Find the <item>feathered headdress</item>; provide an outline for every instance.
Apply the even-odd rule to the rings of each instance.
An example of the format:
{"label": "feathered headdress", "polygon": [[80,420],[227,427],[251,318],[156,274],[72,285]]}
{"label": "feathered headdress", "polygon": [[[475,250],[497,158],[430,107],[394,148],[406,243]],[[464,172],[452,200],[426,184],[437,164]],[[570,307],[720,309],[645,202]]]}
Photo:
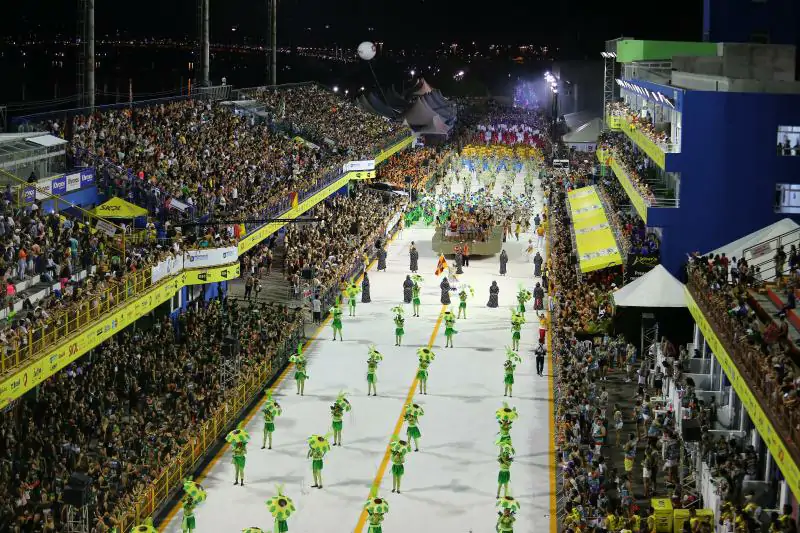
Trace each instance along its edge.
{"label": "feathered headdress", "polygon": [[398,305],[391,308],[391,311],[396,315],[401,316],[405,313],[404,308],[402,305]]}
{"label": "feathered headdress", "polygon": [[377,361],[381,361],[383,358],[382,354],[376,349],[375,345],[371,345],[369,348],[369,354],[368,359],[371,360]]}
{"label": "feathered headdress", "polygon": [[507,361],[509,361],[513,363],[521,363],[522,359],[517,352],[512,349],[508,347],[506,347],[506,357]]}
{"label": "feathered headdress", "polygon": [[424,282],[424,278],[420,275],[416,274],[412,274],[411,276],[411,280],[416,284],[420,285]]}

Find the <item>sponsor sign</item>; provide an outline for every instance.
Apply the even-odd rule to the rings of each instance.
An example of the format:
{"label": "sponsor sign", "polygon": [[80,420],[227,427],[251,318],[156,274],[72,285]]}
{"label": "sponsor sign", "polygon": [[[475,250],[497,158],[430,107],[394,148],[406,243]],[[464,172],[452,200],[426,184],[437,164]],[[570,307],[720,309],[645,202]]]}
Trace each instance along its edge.
{"label": "sponsor sign", "polygon": [[185,267],[191,269],[225,265],[238,261],[238,249],[234,246],[223,248],[209,248],[198,250],[191,250],[184,253],[184,261]]}
{"label": "sponsor sign", "polygon": [[757,431],[766,445],[773,459],[780,469],[789,487],[793,494],[800,494],[800,470],[783,441],[783,437],[779,434],[748,385],[712,328],[690,293],[688,288],[684,288],[687,306],[717,360],[728,378]]}
{"label": "sponsor sign", "polygon": [[369,171],[375,169],[375,160],[363,160],[361,161],[352,161],[345,163],[343,169],[345,173],[353,171]]}
{"label": "sponsor sign", "polygon": [[66,176],[66,191],[69,192],[81,189],[81,173],[74,173]]}
{"label": "sponsor sign", "polygon": [[67,190],[66,185],[66,175],[61,177],[53,179],[51,182],[51,194],[59,196],[65,194]]}
{"label": "sponsor sign", "polygon": [[[238,278],[240,274],[240,266],[238,262],[228,266],[208,269],[196,270],[187,270],[181,275],[182,285],[199,285],[211,283],[217,283]],[[184,262],[185,267],[190,268],[189,264]]]}
{"label": "sponsor sign", "polygon": [[356,171],[351,173],[351,179],[356,180],[361,180],[374,179],[376,175],[376,170],[368,170],[366,171]]}
{"label": "sponsor sign", "polygon": [[110,223],[104,220],[96,219],[95,228],[108,236],[114,236],[116,232],[117,227]]}
{"label": "sponsor sign", "polygon": [[659,264],[659,259],[658,255],[646,256],[632,253],[628,253],[627,260],[624,271],[625,284],[642,276],[654,268]]}
{"label": "sponsor sign", "polygon": [[162,261],[152,268],[152,274],[151,279],[154,284],[165,278],[176,274],[184,269],[184,256],[181,255],[176,257],[171,257],[163,261]]}
{"label": "sponsor sign", "polygon": [[81,183],[80,187],[83,188],[88,186],[94,184],[95,179],[94,170],[92,169],[86,169],[81,171],[80,175]]}
{"label": "sponsor sign", "polygon": [[33,186],[26,186],[23,191],[23,202],[28,204],[33,203],[36,199],[36,188]]}

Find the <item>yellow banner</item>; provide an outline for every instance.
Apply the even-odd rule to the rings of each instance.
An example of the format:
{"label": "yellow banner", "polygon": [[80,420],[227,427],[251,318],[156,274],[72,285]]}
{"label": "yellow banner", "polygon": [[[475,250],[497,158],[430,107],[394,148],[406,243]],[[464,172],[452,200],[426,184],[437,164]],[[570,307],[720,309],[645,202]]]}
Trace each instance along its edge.
{"label": "yellow banner", "polygon": [[355,171],[350,173],[351,177],[350,179],[355,180],[361,180],[374,179],[376,175],[376,170],[371,170],[369,171]]}
{"label": "yellow banner", "polygon": [[374,158],[376,166],[386,160],[399,151],[406,148],[412,144],[414,140],[414,136],[412,135],[400,141],[394,145],[383,151]]}
{"label": "yellow banner", "polygon": [[584,273],[622,264],[622,258],[603,206],[602,202],[594,186],[573,190],[568,193],[568,199],[574,231],[580,270]]}
{"label": "yellow banner", "polygon": [[685,295],[688,308],[717,360],[722,368],[759,434],[766,444],[774,460],[780,469],[792,493],[797,497],[800,493],[800,470],[788,450],[781,437],[764,411],[731,358],[696,303],[688,289],[685,287]]}
{"label": "yellow banner", "polygon": [[94,210],[94,214],[104,218],[134,218],[148,215],[147,209],[143,208],[117,197],[113,197],[104,203],[98,206]]}
{"label": "yellow banner", "polygon": [[634,208],[645,223],[647,222],[647,213],[648,205],[646,201],[636,189],[625,171],[613,157],[610,152],[606,152],[598,150],[598,159],[604,164],[609,164],[618,181],[625,191]]}
{"label": "yellow banner", "polygon": [[190,270],[186,271],[181,274],[181,281],[183,286],[192,285],[198,285],[210,283],[217,283],[238,278],[240,274],[240,265],[238,262],[227,266],[205,269]]}

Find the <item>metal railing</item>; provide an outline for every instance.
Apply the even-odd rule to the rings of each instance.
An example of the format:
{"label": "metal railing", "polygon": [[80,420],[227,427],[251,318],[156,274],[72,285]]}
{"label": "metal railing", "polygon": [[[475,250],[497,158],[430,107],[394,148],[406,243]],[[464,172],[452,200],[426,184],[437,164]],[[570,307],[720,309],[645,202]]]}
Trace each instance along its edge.
{"label": "metal railing", "polygon": [[84,331],[106,314],[118,310],[131,300],[141,295],[151,287],[152,274],[150,267],[139,271],[128,273],[110,287],[78,302],[72,308],[54,313],[41,325],[29,328],[26,335],[22,337],[10,336],[0,356],[0,375],[5,376],[18,370],[29,363],[37,357],[67,341],[72,337]]}
{"label": "metal railing", "polygon": [[795,408],[785,405],[782,401],[783,395],[780,384],[772,373],[764,370],[762,363],[768,360],[760,349],[743,341],[744,334],[737,318],[730,314],[723,298],[709,287],[702,275],[693,268],[689,272],[687,287],[709,325],[736,366],[738,371],[786,447],[795,463],[800,462],[800,415]]}
{"label": "metal railing", "polygon": [[666,154],[679,152],[678,146],[668,143],[655,141],[648,135],[633,121],[631,115],[623,116],[623,124],[622,131],[657,164],[660,168],[665,169],[666,165]]}
{"label": "metal railing", "polygon": [[[748,265],[752,268],[759,267],[762,281],[771,281],[777,278],[775,255],[776,251],[782,248],[789,253],[786,249],[792,245],[800,246],[800,227],[790,231],[759,243],[743,250],[742,257],[748,261]],[[787,259],[781,273],[783,275],[791,273]]]}
{"label": "metal railing", "polygon": [[263,354],[254,367],[239,375],[240,383],[229,393],[224,401],[207,420],[200,422],[196,431],[190,440],[162,470],[155,479],[135,497],[135,502],[125,509],[119,510],[116,514],[116,530],[122,532],[126,532],[154,514],[166,504],[170,502],[174,494],[182,485],[183,480],[194,473],[199,464],[219,443],[220,437],[231,429],[244,412],[266,387],[288,364],[288,357],[295,352],[296,347],[303,337],[299,331],[294,331],[275,352]]}

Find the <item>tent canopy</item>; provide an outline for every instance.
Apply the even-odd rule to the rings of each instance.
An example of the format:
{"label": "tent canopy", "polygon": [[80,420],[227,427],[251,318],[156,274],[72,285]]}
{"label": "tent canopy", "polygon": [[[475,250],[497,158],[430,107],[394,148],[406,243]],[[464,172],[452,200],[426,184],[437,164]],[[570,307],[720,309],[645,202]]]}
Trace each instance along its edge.
{"label": "tent canopy", "polygon": [[672,308],[687,307],[684,292],[684,285],[668,272],[660,263],[652,270],[616,291],[613,295],[616,307],[623,307]]}
{"label": "tent canopy", "polygon": [[431,87],[424,78],[420,77],[415,85],[411,91],[411,95],[412,94],[416,96],[419,96],[431,93],[433,89]]}
{"label": "tent canopy", "polygon": [[423,99],[417,99],[411,107],[406,111],[405,118],[411,126],[428,125],[432,123],[434,117],[438,114],[431,109]]}
{"label": "tent canopy", "polygon": [[744,250],[763,243],[765,246],[759,246],[755,253],[748,253],[747,260],[774,253],[777,247],[778,241],[776,237],[797,229],[800,225],[787,217],[766,227],[747,235],[709,253],[715,255],[725,253],[728,258],[736,257],[739,260],[744,254]]}
{"label": "tent canopy", "polygon": [[103,218],[134,218],[147,215],[148,211],[143,208],[117,197],[113,197],[93,210],[94,214]]}
{"label": "tent canopy", "polygon": [[586,110],[577,112],[564,115],[564,120],[569,130],[573,131],[582,125],[587,123],[593,119],[597,117],[597,114],[591,111]]}
{"label": "tent canopy", "polygon": [[572,131],[562,136],[562,141],[565,143],[596,143],[603,128],[603,119],[599,118],[595,118]]}

